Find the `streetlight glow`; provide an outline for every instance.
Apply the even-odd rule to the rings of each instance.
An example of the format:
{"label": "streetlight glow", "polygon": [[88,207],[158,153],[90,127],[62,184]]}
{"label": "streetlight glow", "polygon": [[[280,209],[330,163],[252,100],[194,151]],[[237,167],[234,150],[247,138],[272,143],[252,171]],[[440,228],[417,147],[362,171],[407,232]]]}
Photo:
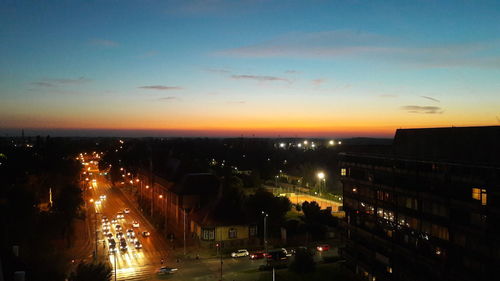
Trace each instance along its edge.
{"label": "streetlight glow", "polygon": [[318,171],[317,176],[320,180],[322,180],[326,177],[325,176],[324,172],[319,172]]}

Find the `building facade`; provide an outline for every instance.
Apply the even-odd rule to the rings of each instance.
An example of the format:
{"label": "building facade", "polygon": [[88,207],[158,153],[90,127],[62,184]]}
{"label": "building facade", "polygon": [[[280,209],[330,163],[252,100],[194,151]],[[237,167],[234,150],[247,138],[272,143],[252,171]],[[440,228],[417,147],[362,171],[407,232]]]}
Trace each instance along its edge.
{"label": "building facade", "polygon": [[352,270],[369,280],[496,280],[500,275],[500,127],[472,127],[468,128],[453,128],[398,130],[394,139],[393,153],[382,155],[346,153],[341,154],[340,169],[343,186],[345,219],[342,223],[347,246],[341,251]]}

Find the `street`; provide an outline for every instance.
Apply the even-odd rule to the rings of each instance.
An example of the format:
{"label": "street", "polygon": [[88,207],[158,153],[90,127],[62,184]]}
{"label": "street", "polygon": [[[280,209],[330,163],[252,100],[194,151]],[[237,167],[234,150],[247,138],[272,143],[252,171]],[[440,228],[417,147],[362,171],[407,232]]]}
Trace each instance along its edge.
{"label": "street", "polygon": [[[174,274],[167,277],[173,280],[220,280],[220,259],[216,258],[193,260],[177,260],[176,255],[171,249],[171,245],[149,223],[136,208],[120,191],[112,187],[104,176],[95,176],[95,182],[89,181],[92,188],[87,190],[85,197],[88,207],[92,206],[89,210],[92,229],[97,219],[97,235],[98,243],[97,250],[98,256],[108,258],[114,273],[116,257],[116,268],[117,280],[161,280],[167,276],[157,276],[156,271],[162,266],[174,267],[180,269]],[[109,253],[109,244],[103,234],[102,227],[102,220],[103,216],[107,217],[110,221],[115,218],[118,212],[123,212],[125,208],[129,208],[131,213],[124,213],[124,218],[116,220],[122,227],[122,232],[126,233],[127,229],[134,229],[136,236],[142,244],[142,249],[135,249],[132,242],[127,241],[128,251],[122,252],[118,248],[116,254]],[[247,258],[223,258],[223,270],[224,280],[254,280],[259,273],[257,269],[265,260],[251,260]],[[112,223],[109,229],[115,239],[117,231]],[[152,236],[144,237],[140,234],[144,231],[149,231]],[[139,222],[139,228],[133,228],[132,221]],[[107,199],[101,200],[98,204],[101,195],[105,195]],[[95,233],[90,237],[95,244]]]}

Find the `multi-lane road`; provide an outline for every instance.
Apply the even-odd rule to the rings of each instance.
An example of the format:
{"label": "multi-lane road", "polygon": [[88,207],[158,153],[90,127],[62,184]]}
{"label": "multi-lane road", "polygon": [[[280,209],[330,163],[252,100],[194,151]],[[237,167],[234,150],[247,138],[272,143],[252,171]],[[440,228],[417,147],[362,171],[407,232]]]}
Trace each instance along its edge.
{"label": "multi-lane road", "polygon": [[[160,233],[156,231],[128,199],[118,190],[112,187],[104,176],[94,176],[95,182],[90,179],[88,183],[92,188],[87,190],[85,196],[88,208],[88,214],[91,221],[90,226],[92,242],[95,250],[95,236],[98,242],[97,249],[98,256],[108,259],[113,268],[113,275],[116,266],[116,272],[117,280],[162,280],[163,276],[159,276],[155,273],[162,265],[178,268],[177,272],[168,278],[174,280],[220,280],[220,260],[216,258],[193,260],[177,260],[176,254],[167,240]],[[102,226],[102,217],[106,216],[109,220],[116,218],[117,212],[123,212],[125,208],[130,209],[130,213],[124,213],[124,218],[116,220],[122,227],[122,233],[126,233],[127,229],[134,229],[136,236],[142,244],[142,249],[135,249],[134,245],[127,240],[128,251],[119,251],[119,239],[116,239],[116,230],[112,223],[110,229],[117,243],[117,253],[110,253],[107,238],[103,235]],[[263,264],[263,260],[251,260],[247,258],[223,258],[223,280],[253,280],[256,276],[258,267]],[[148,238],[140,235],[143,231],[147,231],[151,234]],[[106,199],[98,204],[94,203],[99,200],[101,195],[105,195]],[[139,227],[135,228],[131,225],[135,221],[139,223]]]}

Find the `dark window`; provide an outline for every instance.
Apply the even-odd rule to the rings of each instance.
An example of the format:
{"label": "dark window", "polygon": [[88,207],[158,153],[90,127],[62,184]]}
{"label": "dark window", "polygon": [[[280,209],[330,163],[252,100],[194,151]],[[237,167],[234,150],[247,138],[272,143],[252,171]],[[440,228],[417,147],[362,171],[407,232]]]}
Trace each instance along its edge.
{"label": "dark window", "polygon": [[202,228],[202,240],[215,240],[215,229],[213,228]]}

